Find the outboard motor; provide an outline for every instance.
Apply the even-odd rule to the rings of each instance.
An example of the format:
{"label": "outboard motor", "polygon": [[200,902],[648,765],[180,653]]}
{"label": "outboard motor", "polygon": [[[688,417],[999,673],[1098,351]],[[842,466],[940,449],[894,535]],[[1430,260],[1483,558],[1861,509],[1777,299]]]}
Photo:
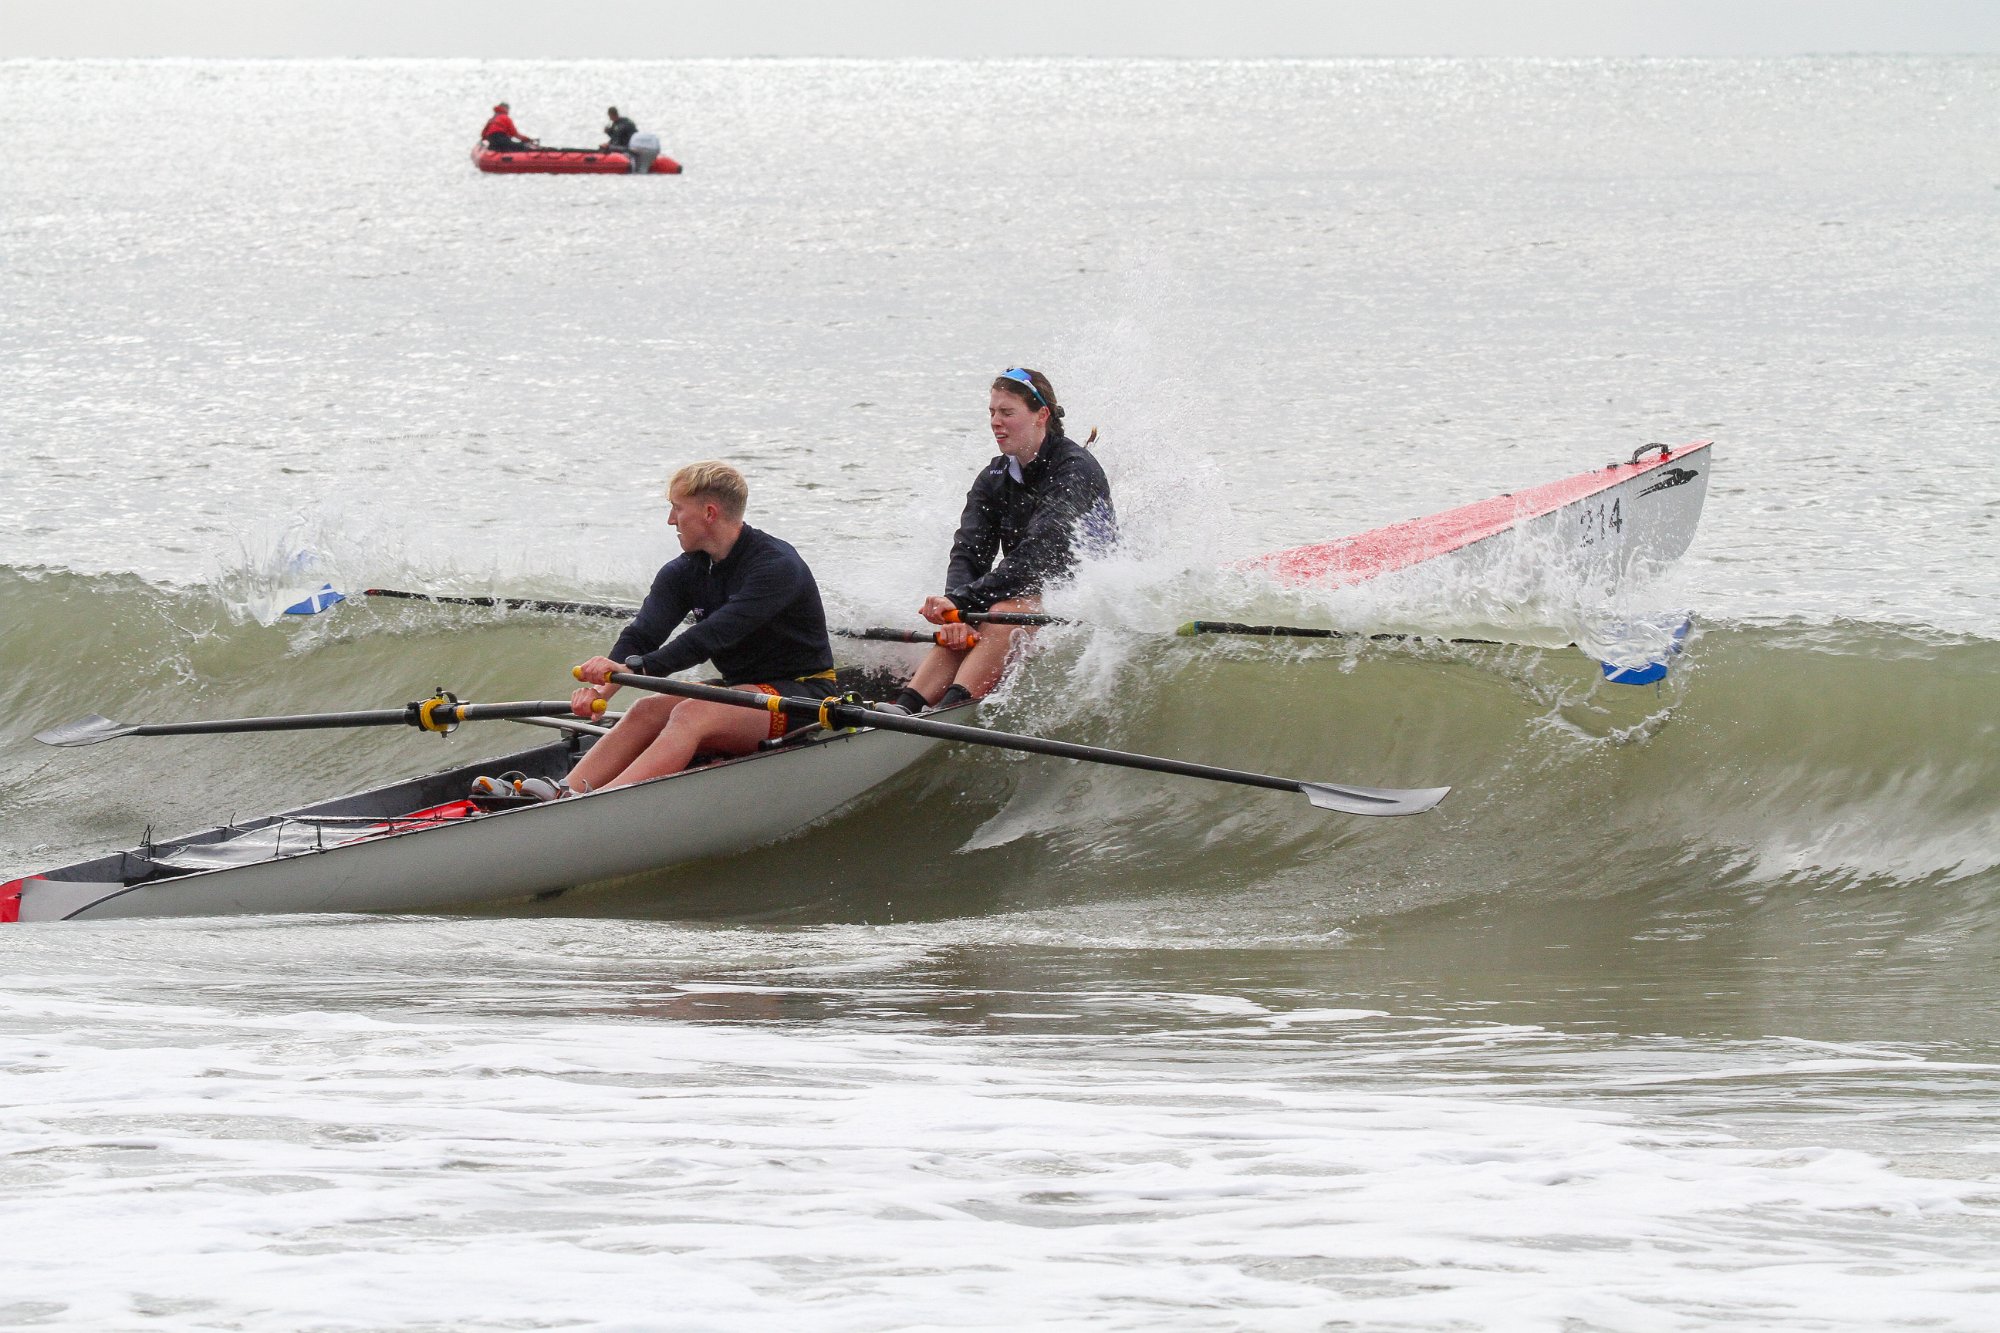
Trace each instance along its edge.
{"label": "outboard motor", "polygon": [[631,160],[631,170],[633,174],[647,174],[651,172],[656,158],[660,155],[661,147],[657,134],[647,131],[641,131],[633,135],[627,147],[627,152]]}

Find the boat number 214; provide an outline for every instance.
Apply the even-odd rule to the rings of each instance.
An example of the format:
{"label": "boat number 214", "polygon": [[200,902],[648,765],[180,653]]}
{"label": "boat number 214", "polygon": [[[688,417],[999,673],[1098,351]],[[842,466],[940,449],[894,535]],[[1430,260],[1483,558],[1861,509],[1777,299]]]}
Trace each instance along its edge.
{"label": "boat number 214", "polygon": [[1593,507],[1585,507],[1582,512],[1582,541],[1585,546],[1610,539],[1613,533],[1622,532],[1622,499],[1614,499],[1608,507],[1601,503]]}

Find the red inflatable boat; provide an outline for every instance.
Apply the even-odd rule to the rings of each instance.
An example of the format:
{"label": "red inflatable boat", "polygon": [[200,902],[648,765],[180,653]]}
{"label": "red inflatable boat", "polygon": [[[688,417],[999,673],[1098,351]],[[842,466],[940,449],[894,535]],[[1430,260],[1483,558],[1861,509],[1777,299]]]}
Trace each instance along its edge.
{"label": "red inflatable boat", "polygon": [[[503,174],[632,174],[632,158],[623,152],[582,149],[550,148],[516,151],[494,151],[479,143],[471,151],[472,160],[481,172]],[[662,154],[654,160],[650,174],[681,174],[682,168],[678,162]]]}

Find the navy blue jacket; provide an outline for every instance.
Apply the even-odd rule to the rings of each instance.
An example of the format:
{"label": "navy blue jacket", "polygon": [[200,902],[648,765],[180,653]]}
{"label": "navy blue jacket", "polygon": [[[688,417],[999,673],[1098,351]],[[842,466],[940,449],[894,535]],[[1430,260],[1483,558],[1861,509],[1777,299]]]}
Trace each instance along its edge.
{"label": "navy blue jacket", "polygon": [[1101,466],[1084,447],[1059,434],[1051,434],[1016,481],[1006,455],[996,456],[979,474],[969,492],[948,565],[944,594],[962,611],[985,611],[999,601],[1040,593],[1046,584],[1072,573],[1082,554],[1100,551],[1116,539],[1116,524],[1108,483]]}
{"label": "navy blue jacket", "polygon": [[[712,660],[726,685],[796,679],[832,669],[833,659],[820,592],[809,568],[791,544],[745,524],[727,559],[717,562],[700,550],[683,554],[660,569],[636,617],[623,631],[607,656],[623,664],[632,655],[642,655],[645,674],[665,675]],[[690,613],[696,623],[669,640],[669,636]]]}

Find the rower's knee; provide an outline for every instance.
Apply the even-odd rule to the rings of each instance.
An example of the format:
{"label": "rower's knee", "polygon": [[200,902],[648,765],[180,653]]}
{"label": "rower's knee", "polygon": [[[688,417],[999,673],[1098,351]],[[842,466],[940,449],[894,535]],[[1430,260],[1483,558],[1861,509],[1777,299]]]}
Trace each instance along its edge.
{"label": "rower's knee", "polygon": [[676,710],[677,698],[654,694],[646,696],[634,702],[625,712],[628,718],[635,718],[641,723],[658,726],[666,724]]}
{"label": "rower's knee", "polygon": [[696,700],[684,700],[673,710],[669,724],[677,731],[704,735],[712,730],[717,721],[726,717],[735,710],[726,705]]}

